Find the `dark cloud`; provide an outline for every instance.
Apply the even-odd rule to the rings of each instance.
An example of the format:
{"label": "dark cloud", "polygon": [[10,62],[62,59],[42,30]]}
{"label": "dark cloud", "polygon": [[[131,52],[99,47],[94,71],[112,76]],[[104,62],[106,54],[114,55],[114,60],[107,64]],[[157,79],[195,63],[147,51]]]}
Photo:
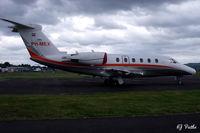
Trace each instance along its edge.
{"label": "dark cloud", "polygon": [[199,38],[200,36],[200,25],[196,26],[187,26],[177,27],[170,30],[174,33],[176,33],[175,37],[178,38]]}
{"label": "dark cloud", "polygon": [[[65,7],[66,11],[70,12],[81,13],[91,14],[106,13],[112,12],[120,10],[124,10],[125,11],[130,10],[134,7],[149,8],[153,8],[158,7],[163,4],[170,3],[179,3],[187,0],[176,0],[178,1],[172,0],[68,0],[67,2],[64,0],[62,1],[63,5],[66,5]],[[68,9],[66,6],[70,5],[71,5],[71,9]]]}
{"label": "dark cloud", "polygon": [[149,26],[154,27],[161,27],[165,28],[170,27],[180,27],[180,28],[184,26],[195,25],[199,25],[200,23],[200,15],[196,16],[198,15],[195,16],[195,14],[176,13],[171,14],[170,12],[160,13],[160,14],[156,12],[151,12],[153,13],[146,17],[146,19],[142,20],[137,20],[137,23],[140,25],[146,26],[149,27]]}
{"label": "dark cloud", "polygon": [[[58,38],[60,41],[58,46],[63,47],[66,41],[71,47],[71,44],[78,44],[86,47],[90,45],[99,46],[104,45],[111,46],[115,46],[114,50],[118,52],[123,51],[127,53],[142,53],[147,52],[151,53],[166,54],[170,53],[175,55],[177,53],[182,54],[183,51],[186,56],[187,53],[192,55],[192,49],[198,50],[200,31],[200,16],[198,13],[199,6],[195,5],[199,2],[194,0],[188,1],[190,0],[2,0],[0,4],[0,17],[9,19],[26,24],[33,23],[48,25],[48,27],[54,27],[54,29],[47,32],[61,35]],[[83,18],[86,17],[91,19],[95,22],[87,28],[80,31],[75,25],[84,24],[81,20],[74,25],[73,17]],[[13,35],[16,36],[16,33],[11,33],[9,28],[7,29],[8,24],[4,22],[0,22],[0,34],[7,36]],[[7,50],[14,51],[18,51],[16,46]],[[134,47],[133,50],[129,48]],[[181,4],[185,3],[185,5]],[[190,3],[190,5],[186,4]]]}
{"label": "dark cloud", "polygon": [[17,21],[19,21],[23,19],[23,22],[28,22],[26,23],[34,22],[44,24],[54,24],[58,22],[58,17],[74,15],[90,15],[105,14],[114,13],[117,11],[125,11],[132,10],[133,7],[150,8],[157,8],[166,3],[177,3],[182,2],[185,0],[180,0],[176,1],[172,0],[122,0],[124,1],[118,0],[5,0],[7,1],[2,1],[0,5],[0,17],[13,19]]}
{"label": "dark cloud", "polygon": [[19,5],[13,2],[14,1],[9,1],[9,0],[7,1],[1,1],[0,8],[0,16],[5,18],[6,17],[14,17],[23,16],[26,12],[26,6],[22,5]]}
{"label": "dark cloud", "polygon": [[13,1],[15,4],[20,5],[29,5],[29,6],[33,4],[36,4],[34,3],[38,1],[36,0],[10,0]]}

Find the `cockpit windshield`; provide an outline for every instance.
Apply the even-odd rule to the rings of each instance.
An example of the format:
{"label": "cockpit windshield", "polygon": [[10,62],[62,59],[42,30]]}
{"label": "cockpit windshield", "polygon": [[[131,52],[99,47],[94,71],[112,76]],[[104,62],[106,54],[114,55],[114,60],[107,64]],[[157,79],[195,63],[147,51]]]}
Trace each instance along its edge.
{"label": "cockpit windshield", "polygon": [[176,63],[174,64],[178,63],[175,59],[171,58],[169,59],[170,63]]}

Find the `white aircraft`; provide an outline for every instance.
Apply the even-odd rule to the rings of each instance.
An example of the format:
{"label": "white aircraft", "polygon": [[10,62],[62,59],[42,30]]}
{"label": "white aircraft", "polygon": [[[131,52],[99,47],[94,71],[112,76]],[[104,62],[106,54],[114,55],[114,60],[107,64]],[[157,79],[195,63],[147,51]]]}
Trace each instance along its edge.
{"label": "white aircraft", "polygon": [[13,26],[9,26],[8,28],[12,28],[12,32],[19,32],[20,36],[21,36],[30,55],[30,59],[41,64],[54,68],[61,69],[67,71],[84,74],[103,77],[105,78],[104,83],[112,85],[121,85],[125,83],[123,79],[128,78],[144,77],[167,76],[175,76],[178,84],[182,84],[181,77],[185,75],[193,75],[197,72],[194,69],[187,66],[179,63],[171,57],[164,56],[148,55],[142,55],[144,54],[139,55],[117,54],[109,54],[105,52],[82,52],[73,54],[69,54],[59,51],[49,39],[43,34],[41,25],[32,24],[26,25],[22,24],[12,21],[6,19],[0,18],[2,20],[14,24]]}

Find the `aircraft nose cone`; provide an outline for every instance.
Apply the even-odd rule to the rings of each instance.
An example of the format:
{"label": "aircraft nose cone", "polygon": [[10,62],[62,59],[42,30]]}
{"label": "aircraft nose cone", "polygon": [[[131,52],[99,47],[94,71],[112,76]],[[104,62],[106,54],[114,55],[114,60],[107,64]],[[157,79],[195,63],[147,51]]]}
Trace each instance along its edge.
{"label": "aircraft nose cone", "polygon": [[195,75],[196,74],[196,70],[192,68],[192,70],[190,70],[192,75]]}
{"label": "aircraft nose cone", "polygon": [[187,70],[187,72],[191,74],[191,75],[195,75],[196,74],[196,70],[190,67],[188,67]]}
{"label": "aircraft nose cone", "polygon": [[196,70],[188,66],[184,65],[182,65],[182,70],[188,74],[185,75],[195,75],[196,74]]}

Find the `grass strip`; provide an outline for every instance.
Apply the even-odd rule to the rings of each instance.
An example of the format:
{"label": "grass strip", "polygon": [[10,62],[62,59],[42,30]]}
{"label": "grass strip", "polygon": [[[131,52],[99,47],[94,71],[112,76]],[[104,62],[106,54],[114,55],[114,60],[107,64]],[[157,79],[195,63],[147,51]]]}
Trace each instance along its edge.
{"label": "grass strip", "polygon": [[159,91],[155,92],[151,91],[145,92],[130,92],[108,93],[85,94],[69,95],[0,95],[0,120],[27,120],[50,119],[76,118],[93,117],[98,117],[121,116],[126,116],[149,115],[176,114],[177,113],[191,113],[200,112],[200,90],[183,90],[179,91]]}

